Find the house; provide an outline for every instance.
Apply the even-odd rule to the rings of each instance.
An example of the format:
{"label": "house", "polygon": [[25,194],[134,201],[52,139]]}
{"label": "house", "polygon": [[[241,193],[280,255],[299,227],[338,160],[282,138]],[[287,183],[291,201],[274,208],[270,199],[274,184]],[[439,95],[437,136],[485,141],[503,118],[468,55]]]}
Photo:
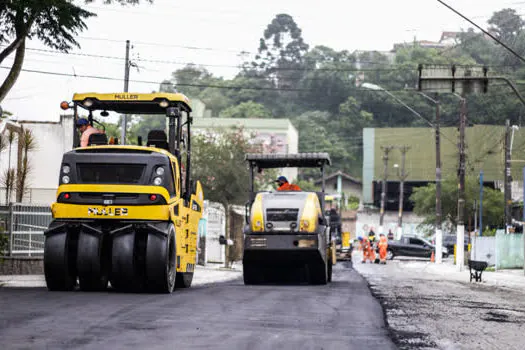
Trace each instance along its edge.
{"label": "house", "polygon": [[[336,193],[342,196],[340,197],[346,199],[346,206],[349,197],[358,197],[361,203],[362,197],[362,185],[360,180],[353,177],[341,171],[338,171],[334,173],[325,177],[325,187],[327,193]],[[322,179],[321,178],[314,181],[315,186],[321,187]]]}
{"label": "house", "polygon": [[[26,129],[31,130],[34,136],[36,147],[28,155],[28,160],[30,169],[27,181],[28,189],[24,196],[24,201],[34,203],[49,204],[55,200],[56,191],[58,187],[58,177],[63,153],[72,149],[73,139],[73,115],[61,115],[58,122],[29,121],[19,120],[16,123]],[[15,140],[12,145],[11,150],[11,155],[9,158],[9,145],[0,154],[0,173],[3,177],[8,168],[16,169],[17,149],[17,141]],[[0,193],[0,202],[5,202],[5,185],[2,183]],[[12,195],[11,200],[16,200]]]}

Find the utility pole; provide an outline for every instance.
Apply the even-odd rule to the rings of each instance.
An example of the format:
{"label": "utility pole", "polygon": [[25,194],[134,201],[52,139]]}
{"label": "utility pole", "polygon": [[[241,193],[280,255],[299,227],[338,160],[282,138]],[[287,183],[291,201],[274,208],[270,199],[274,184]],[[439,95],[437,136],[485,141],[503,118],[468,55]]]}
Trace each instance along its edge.
{"label": "utility pole", "polygon": [[399,202],[398,225],[398,238],[402,233],[402,218],[403,214],[404,194],[404,182],[408,175],[405,172],[405,164],[406,154],[411,147],[405,145],[400,147],[400,150],[402,154],[401,167],[401,172],[399,175],[400,180],[399,195]]}
{"label": "utility pole", "polygon": [[[128,92],[129,88],[129,84],[130,64],[129,56],[130,50],[130,41],[128,40],[127,39],[126,44],[125,64],[124,87],[124,92]],[[120,143],[124,145],[126,143],[127,121],[127,116],[125,113],[123,116],[122,114],[121,131],[121,141]]]}
{"label": "utility pole", "polygon": [[441,168],[440,135],[440,106],[439,102],[436,97],[435,139],[436,167],[436,224],[436,243],[435,262],[438,264],[442,263],[442,216],[441,193]]}
{"label": "utility pole", "polygon": [[510,137],[510,131],[511,129],[510,124],[510,120],[506,119],[505,140],[505,159],[504,182],[504,186],[505,214],[505,232],[509,234],[509,228],[511,224],[511,210],[510,205],[512,201],[511,198],[511,174]]}
{"label": "utility pole", "polygon": [[380,213],[379,234],[383,233],[383,224],[385,208],[386,198],[387,187],[388,167],[388,159],[389,159],[388,155],[390,151],[395,147],[393,146],[381,146],[381,150],[382,149],[384,153],[383,158],[384,166],[384,170],[382,186],[381,201]]}
{"label": "utility pole", "polygon": [[479,236],[482,236],[483,230],[483,219],[482,221],[483,215],[483,186],[484,182],[483,177],[483,170],[480,170],[479,180],[480,186],[480,193],[479,212]]}
{"label": "utility pole", "polygon": [[465,98],[462,98],[461,103],[459,139],[459,163],[458,176],[459,180],[458,207],[457,230],[456,255],[456,265],[458,270],[462,271],[464,264],[464,240],[465,228],[464,223],[465,201],[465,157],[465,138],[466,116],[466,102]]}

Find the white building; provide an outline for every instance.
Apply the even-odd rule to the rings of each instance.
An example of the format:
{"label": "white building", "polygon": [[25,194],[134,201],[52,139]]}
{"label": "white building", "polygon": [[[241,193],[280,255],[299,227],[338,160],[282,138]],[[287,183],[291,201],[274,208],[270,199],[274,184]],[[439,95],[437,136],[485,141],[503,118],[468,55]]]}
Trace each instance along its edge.
{"label": "white building", "polygon": [[[27,181],[28,192],[23,196],[25,202],[48,204],[54,201],[59,180],[58,177],[63,153],[72,149],[73,139],[73,116],[61,116],[59,122],[18,121],[17,123],[25,129],[31,130],[35,138],[36,149],[28,153],[30,170]],[[5,173],[9,167],[9,145],[0,154],[0,177],[3,179]],[[11,168],[16,170],[17,164],[17,160],[18,140],[15,139],[11,148]],[[5,187],[2,180],[1,183],[0,198],[0,203],[4,204],[5,200]],[[7,133],[2,136],[7,143]],[[16,199],[12,192],[11,201]]]}

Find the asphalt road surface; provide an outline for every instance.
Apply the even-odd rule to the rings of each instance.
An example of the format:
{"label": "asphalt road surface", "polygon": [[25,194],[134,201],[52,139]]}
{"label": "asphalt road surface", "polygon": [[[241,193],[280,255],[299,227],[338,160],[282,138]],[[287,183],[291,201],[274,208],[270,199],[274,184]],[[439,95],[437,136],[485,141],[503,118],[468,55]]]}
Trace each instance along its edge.
{"label": "asphalt road surface", "polygon": [[176,291],[169,295],[69,292],[49,292],[43,288],[0,288],[0,349],[70,349],[74,348],[93,349],[186,349],[190,348],[217,349],[396,349],[387,331],[381,306],[371,294],[364,279],[345,263],[339,263],[334,270],[334,282],[325,286],[281,285],[245,286],[241,279]]}

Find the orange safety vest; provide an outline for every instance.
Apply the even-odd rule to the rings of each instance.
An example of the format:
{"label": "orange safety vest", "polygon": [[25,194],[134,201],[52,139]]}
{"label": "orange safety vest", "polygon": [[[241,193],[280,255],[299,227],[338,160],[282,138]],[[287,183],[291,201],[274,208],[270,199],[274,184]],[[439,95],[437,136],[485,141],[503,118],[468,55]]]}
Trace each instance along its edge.
{"label": "orange safety vest", "polygon": [[291,184],[287,182],[280,186],[277,190],[280,191],[301,191],[301,188],[298,186],[294,184]]}

